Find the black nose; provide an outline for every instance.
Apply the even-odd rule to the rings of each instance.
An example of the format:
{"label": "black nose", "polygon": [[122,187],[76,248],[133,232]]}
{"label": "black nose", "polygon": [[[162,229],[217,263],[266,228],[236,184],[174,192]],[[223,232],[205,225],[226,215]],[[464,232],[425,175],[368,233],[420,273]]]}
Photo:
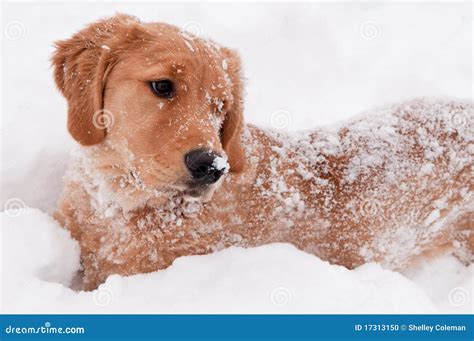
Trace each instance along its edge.
{"label": "black nose", "polygon": [[201,185],[212,184],[218,181],[225,171],[228,168],[220,162],[219,163],[221,156],[214,152],[200,149],[189,152],[185,156],[185,163],[192,176],[193,182]]}

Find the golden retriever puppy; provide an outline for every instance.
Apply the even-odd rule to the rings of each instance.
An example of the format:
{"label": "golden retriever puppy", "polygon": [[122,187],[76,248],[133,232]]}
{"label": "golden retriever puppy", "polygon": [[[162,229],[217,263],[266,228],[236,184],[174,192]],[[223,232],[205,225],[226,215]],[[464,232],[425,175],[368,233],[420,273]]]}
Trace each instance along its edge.
{"label": "golden retriever puppy", "polygon": [[244,124],[241,70],[236,52],[181,31],[176,27],[159,23],[145,24],[130,16],[118,15],[91,25],[67,40],[57,42],[53,61],[56,84],[68,102],[68,130],[81,146],[74,154],[55,216],[71,233],[81,246],[85,290],[95,288],[111,274],[131,275],[166,268],[178,257],[212,252],[231,246],[249,247],[275,242],[287,242],[330,262],[352,268],[367,262],[379,262],[388,268],[399,269],[418,256],[451,250],[467,263],[472,262],[474,245],[473,220],[473,103],[453,100],[415,100],[380,110],[335,126],[290,136]]}

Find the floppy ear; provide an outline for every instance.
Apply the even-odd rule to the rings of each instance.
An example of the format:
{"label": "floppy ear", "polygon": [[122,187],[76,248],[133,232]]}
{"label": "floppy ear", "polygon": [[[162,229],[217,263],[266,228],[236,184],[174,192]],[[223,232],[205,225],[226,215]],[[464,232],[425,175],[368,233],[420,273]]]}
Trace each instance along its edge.
{"label": "floppy ear", "polygon": [[242,144],[241,137],[244,125],[243,114],[243,87],[241,73],[241,63],[237,52],[226,48],[222,48],[221,52],[226,63],[227,67],[227,72],[232,83],[232,104],[226,113],[221,132],[223,148],[228,156],[228,160],[231,172],[240,172],[244,170],[246,162],[246,156]]}
{"label": "floppy ear", "polygon": [[113,50],[114,33],[138,22],[136,18],[125,15],[118,15],[113,17],[99,21],[90,25],[67,40],[59,41],[55,43],[56,50],[53,55],[52,60],[55,81],[58,88],[67,100],[68,104],[68,118],[67,123],[70,134],[82,145],[91,145],[99,143],[105,138],[106,130],[113,121],[113,117],[104,117],[103,102],[103,93],[107,77],[115,62]]}

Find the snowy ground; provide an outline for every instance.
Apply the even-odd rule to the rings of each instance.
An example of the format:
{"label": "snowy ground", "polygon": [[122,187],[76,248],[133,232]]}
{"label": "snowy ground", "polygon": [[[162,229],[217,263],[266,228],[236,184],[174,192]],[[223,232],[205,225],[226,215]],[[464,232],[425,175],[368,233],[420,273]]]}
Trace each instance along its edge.
{"label": "snowy ground", "polygon": [[67,288],[79,267],[77,245],[46,213],[53,211],[70,150],[75,145],[65,130],[66,104],[53,85],[49,60],[53,40],[66,38],[85,24],[118,11],[136,15],[145,21],[166,21],[240,50],[247,75],[246,117],[248,121],[275,128],[294,130],[333,123],[375,106],[418,96],[471,97],[472,53],[472,8],[467,4],[293,3],[228,4],[126,3],[45,3],[2,3],[2,77],[1,202],[3,207],[1,235],[2,312],[215,312],[398,313],[473,312],[474,266],[467,268],[448,255],[408,269],[401,275],[370,263],[352,271],[329,264],[284,244],[266,246],[248,250],[234,248],[211,255],[180,258],[166,271],[124,278],[114,275],[95,292],[76,292]]}

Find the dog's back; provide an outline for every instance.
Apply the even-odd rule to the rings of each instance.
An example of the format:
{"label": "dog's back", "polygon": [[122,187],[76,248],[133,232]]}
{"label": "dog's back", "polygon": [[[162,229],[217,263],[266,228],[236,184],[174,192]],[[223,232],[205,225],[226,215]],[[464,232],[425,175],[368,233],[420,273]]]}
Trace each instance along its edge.
{"label": "dog's back", "polygon": [[[288,239],[301,248],[312,252],[332,262],[351,267],[370,261],[378,261],[392,268],[400,268],[415,256],[429,249],[440,249],[447,244],[456,246],[465,251],[472,242],[472,206],[472,173],[474,149],[473,126],[473,104],[456,101],[415,100],[379,111],[331,128],[291,137],[277,133],[261,132],[256,134],[264,146],[256,183],[260,186],[259,197],[273,197],[275,221],[271,224],[288,225]],[[464,252],[466,261],[473,256]],[[304,208],[298,217],[298,205]],[[288,203],[294,206],[288,214]]]}

